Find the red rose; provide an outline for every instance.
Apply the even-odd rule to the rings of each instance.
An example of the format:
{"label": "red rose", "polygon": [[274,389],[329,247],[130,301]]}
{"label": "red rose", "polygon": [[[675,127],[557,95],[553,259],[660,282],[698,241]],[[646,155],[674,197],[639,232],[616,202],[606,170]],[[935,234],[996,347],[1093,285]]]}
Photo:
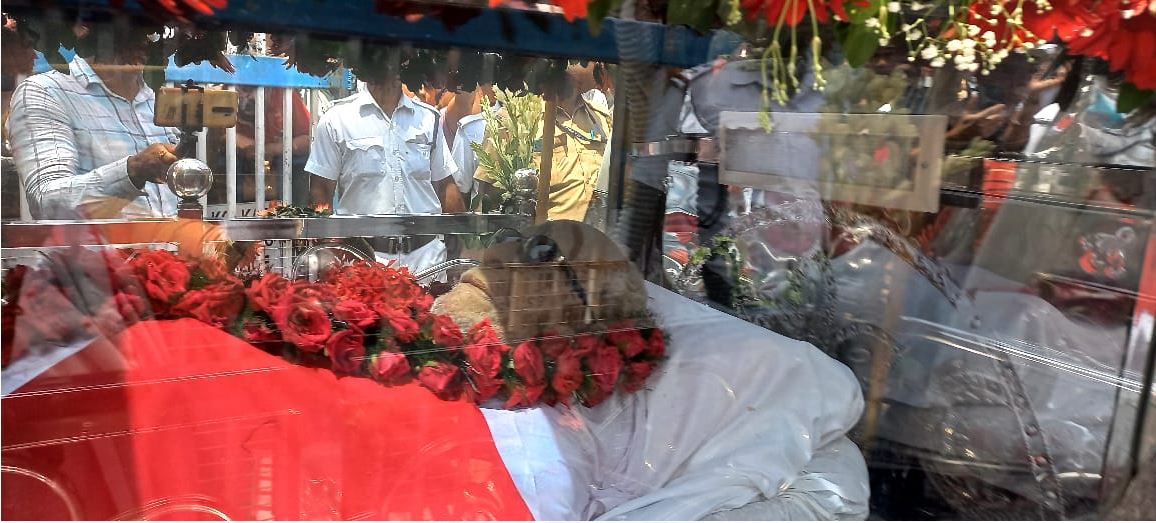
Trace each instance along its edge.
{"label": "red rose", "polygon": [[363,332],[377,322],[378,318],[377,314],[362,302],[354,300],[344,300],[334,305],[333,312],[334,318],[347,324],[350,328]]}
{"label": "red rose", "polygon": [[433,303],[433,297],[422,290],[420,294],[412,298],[410,306],[418,313],[428,312]]}
{"label": "red rose", "polygon": [[607,335],[609,342],[619,348],[627,358],[633,358],[647,348],[647,343],[642,337],[638,329],[634,327],[632,323],[623,323],[611,327]]}
{"label": "red rose", "polygon": [[584,379],[584,374],[582,370],[580,357],[575,351],[567,350],[559,355],[556,360],[554,372],[551,382],[553,390],[558,394],[562,402],[568,404],[568,399],[581,385]]}
{"label": "red rose", "polygon": [[329,355],[333,370],[347,374],[357,374],[360,369],[365,352],[364,337],[362,333],[354,330],[342,330],[330,337],[326,346],[326,351]]}
{"label": "red rose", "polygon": [[201,289],[189,291],[172,307],[171,314],[181,317],[191,317],[218,328],[224,328],[239,317],[243,303],[239,296],[239,287],[226,283],[215,283]]}
{"label": "red rose", "polygon": [[277,342],[281,341],[278,332],[262,322],[252,322],[244,325],[243,330],[243,338],[248,342],[254,344]]}
{"label": "red rose", "polygon": [[610,396],[610,391],[603,390],[591,382],[590,384],[583,388],[580,394],[581,403],[587,407],[592,408],[598,405]]}
{"label": "red rose", "polygon": [[502,352],[498,345],[471,343],[463,349],[466,361],[471,369],[477,373],[491,378],[496,376],[500,371],[502,360]]}
{"label": "red rose", "polygon": [[591,372],[593,381],[598,391],[609,394],[615,387],[622,364],[622,358],[618,349],[610,345],[604,345],[586,357],[586,363]]}
{"label": "red rose", "polygon": [[505,408],[509,409],[514,408],[519,406],[532,407],[541,397],[546,388],[545,384],[531,385],[527,385],[523,383],[518,383],[511,386],[508,391],[509,397],[505,403]]}
{"label": "red rose", "polygon": [[570,338],[561,336],[552,331],[548,331],[543,334],[539,340],[539,344],[545,357],[549,359],[555,359],[567,349],[571,345]]}
{"label": "red rose", "polygon": [[662,331],[658,329],[653,329],[650,334],[647,346],[645,353],[648,358],[655,359],[662,359],[665,355],[665,339]]}
{"label": "red rose", "polygon": [[410,375],[411,367],[405,354],[399,352],[383,351],[374,356],[371,360],[369,368],[371,375],[377,380],[384,383],[396,383],[402,381]]}
{"label": "red rose", "polygon": [[494,329],[488,318],[477,323],[469,329],[466,337],[471,343],[486,344],[503,345],[502,350],[504,352],[509,350],[509,347],[504,345]]}
{"label": "red rose", "polygon": [[481,403],[494,397],[502,388],[503,382],[497,377],[478,374],[472,369],[466,372],[466,376],[469,381],[466,391],[470,399],[476,403]]}
{"label": "red rose", "polygon": [[573,341],[574,341],[572,349],[579,357],[585,357],[604,345],[603,340],[598,336],[587,334],[586,334],[575,337]]}
{"label": "red rose", "polygon": [[523,384],[527,386],[534,386],[544,384],[545,380],[545,369],[541,351],[534,342],[529,340],[520,344],[514,349],[513,354],[514,370],[521,379]]}
{"label": "red rose", "polygon": [[331,323],[330,318],[324,307],[317,303],[302,301],[287,305],[282,313],[275,319],[286,341],[295,345],[301,350],[307,352],[320,352],[331,335]]}
{"label": "red rose", "polygon": [[282,299],[289,288],[290,281],[276,273],[268,273],[260,279],[252,282],[246,292],[251,302],[256,310],[273,314],[274,310],[281,304]]}
{"label": "red rose", "polygon": [[405,311],[389,307],[379,307],[377,311],[386,323],[395,338],[401,343],[410,343],[414,341],[420,333],[420,325]]}
{"label": "red rose", "polygon": [[434,392],[440,399],[456,399],[461,391],[460,370],[456,365],[446,362],[434,362],[425,365],[419,370],[418,378],[422,385]]}
{"label": "red rose", "polygon": [[654,370],[655,364],[649,361],[630,362],[625,369],[625,377],[622,384],[622,389],[629,393],[636,392],[642,388],[646,380]]}
{"label": "red rose", "polygon": [[161,306],[169,304],[175,298],[186,291],[189,281],[190,273],[185,263],[170,252],[161,250],[144,250],[138,252],[136,257],[130,262],[135,268],[143,281],[145,290],[149,297],[156,305]]}
{"label": "red rose", "polygon": [[455,348],[463,346],[463,337],[461,329],[453,320],[450,316],[442,315],[434,315],[431,329],[434,342],[445,347]]}

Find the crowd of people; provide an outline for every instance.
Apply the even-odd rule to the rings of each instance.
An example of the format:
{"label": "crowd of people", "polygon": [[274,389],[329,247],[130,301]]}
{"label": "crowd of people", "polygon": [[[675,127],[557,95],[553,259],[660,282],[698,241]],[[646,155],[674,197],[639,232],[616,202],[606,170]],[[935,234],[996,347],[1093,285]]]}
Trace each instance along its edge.
{"label": "crowd of people", "polygon": [[[6,163],[6,198],[21,192],[27,197],[27,209],[33,219],[121,219],[175,217],[179,200],[166,184],[167,169],[178,159],[177,146],[183,137],[179,129],[154,124],[156,93],[144,80],[164,28],[139,25],[128,31],[109,31],[78,22],[74,31],[79,39],[96,39],[65,66],[32,75],[33,48],[9,22],[5,28],[4,140]],[[471,206],[471,197],[487,189],[487,175],[479,170],[474,145],[487,139],[482,106],[501,112],[490,85],[480,85],[472,91],[434,90],[413,93],[404,87],[396,68],[384,63],[349,64],[361,86],[314,119],[298,92],[293,92],[291,124],[283,113],[283,88],[264,89],[264,136],[256,136],[254,121],[257,89],[236,85],[239,101],[236,141],[237,202],[256,202],[255,171],[262,163],[280,165],[282,126],[292,125],[293,182],[298,202],[332,209],[338,215],[465,213]],[[606,95],[598,91],[591,66],[572,66],[567,72],[573,86],[559,94],[555,165],[551,178],[552,217],[582,217],[598,184],[610,129]],[[407,253],[372,240],[379,258],[399,258],[417,268],[445,259],[445,246],[439,237],[415,238]],[[217,174],[225,172],[224,131],[211,129],[207,137],[208,163]],[[217,176],[209,195],[209,203],[226,201],[225,177]],[[266,176],[266,201],[278,200],[281,175]],[[5,202],[5,212],[20,208],[19,201]],[[256,158],[257,142],[265,143],[262,161]],[[26,50],[27,60],[14,59]]]}

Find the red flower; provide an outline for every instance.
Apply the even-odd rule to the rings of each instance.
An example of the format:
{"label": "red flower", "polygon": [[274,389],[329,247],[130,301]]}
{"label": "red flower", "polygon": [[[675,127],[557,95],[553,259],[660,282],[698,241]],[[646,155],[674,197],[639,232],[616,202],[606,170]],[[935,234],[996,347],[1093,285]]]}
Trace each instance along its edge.
{"label": "red flower", "polygon": [[171,314],[181,317],[191,317],[218,328],[224,328],[239,317],[244,301],[240,297],[241,290],[239,286],[231,283],[222,282],[208,285],[201,289],[188,291],[181,298],[172,308]]}
{"label": "red flower", "polygon": [[514,408],[519,406],[532,407],[541,397],[546,388],[545,384],[532,385],[528,385],[524,383],[514,383],[508,390],[509,396],[505,404],[505,409]]}
{"label": "red flower", "polygon": [[268,273],[260,279],[252,282],[246,292],[250,301],[256,310],[266,312],[272,315],[290,286],[290,281],[276,273]]}
{"label": "red flower", "polygon": [[[1127,80],[1141,89],[1156,89],[1156,55],[1152,52],[1156,47],[1156,13],[1151,10],[1152,3],[1148,0],[1125,0],[1113,2],[1091,2],[1084,0],[1058,0],[1053,3],[1053,9],[1042,12],[1029,8],[1024,8],[1024,24],[1038,38],[1049,39],[1056,35],[1066,44],[1070,53],[1096,57],[1108,60],[1111,70],[1123,72]],[[1014,1],[1004,4],[1015,9]]]}
{"label": "red flower", "polygon": [[418,378],[422,385],[434,392],[440,399],[456,399],[461,391],[460,369],[456,365],[446,362],[435,362],[424,365],[419,371]]}
{"label": "red flower", "polygon": [[598,336],[587,334],[586,334],[575,337],[572,350],[580,357],[585,357],[604,345],[603,340]]}
{"label": "red flower", "polygon": [[491,378],[497,376],[500,370],[502,361],[502,352],[499,345],[475,343],[472,343],[465,346],[464,351],[465,359],[468,364],[470,369],[479,374]]}
{"label": "red flower", "polygon": [[552,388],[559,396],[562,402],[568,404],[569,397],[583,384],[584,374],[582,370],[580,357],[575,351],[567,350],[558,356],[555,363],[554,373],[551,382]]}
{"label": "red flower", "polygon": [[155,305],[163,309],[174,299],[181,294],[187,291],[190,274],[186,264],[175,255],[167,251],[159,250],[141,250],[129,264],[134,267],[144,284],[146,293]]}
{"label": "red flower", "polygon": [[329,355],[333,370],[347,374],[357,374],[360,369],[365,354],[364,337],[362,333],[355,330],[342,330],[330,337],[326,346],[326,351]]}
{"label": "red flower", "polygon": [[433,317],[431,329],[434,342],[445,347],[455,348],[463,346],[463,335],[461,329],[453,320],[450,316],[442,315],[434,315]]}
{"label": "red flower", "polygon": [[[754,20],[761,11],[770,26],[777,26],[780,20],[789,27],[796,26],[805,19],[809,20],[811,15],[820,23],[825,23],[832,13],[839,20],[845,21],[849,19],[846,9],[847,0],[741,0],[740,5],[748,20]],[[856,1],[856,5],[864,5],[867,3]]]}
{"label": "red flower", "polygon": [[244,325],[243,332],[243,337],[248,343],[257,344],[277,342],[281,341],[278,332],[262,322],[252,322]]}
{"label": "red flower", "polygon": [[401,343],[412,343],[420,334],[420,325],[405,311],[389,307],[380,307],[376,310],[391,331],[393,336]]}
{"label": "red flower", "polygon": [[659,359],[665,357],[665,339],[662,331],[658,329],[652,329],[649,337],[645,354],[649,359]]}
{"label": "red flower", "polygon": [[275,320],[281,330],[286,341],[295,345],[301,350],[307,352],[320,352],[331,335],[331,321],[329,315],[320,303],[305,301],[297,301],[289,304]]}
{"label": "red flower", "polygon": [[586,357],[586,363],[592,375],[592,379],[596,389],[600,392],[608,394],[614,390],[622,364],[622,357],[617,348],[610,345],[604,345]]}
{"label": "red flower", "polygon": [[597,406],[610,396],[611,392],[601,389],[592,382],[589,382],[581,391],[579,396],[583,405],[590,408]]}
{"label": "red flower", "polygon": [[654,370],[655,366],[654,362],[648,361],[629,362],[624,372],[625,376],[622,385],[623,390],[629,393],[636,392],[642,388],[646,380]]}
{"label": "red flower", "polygon": [[514,348],[513,353],[514,370],[521,379],[523,384],[529,386],[535,386],[544,384],[545,380],[545,368],[541,351],[533,341],[525,341]]}
{"label": "red flower", "polygon": [[632,322],[627,323],[622,323],[612,326],[607,334],[608,341],[622,351],[627,358],[633,358],[646,349],[647,343],[642,337],[638,329],[634,326]]}
{"label": "red flower", "polygon": [[571,344],[570,338],[561,336],[552,331],[547,331],[539,338],[539,344],[545,357],[550,359],[554,359],[568,349]]}
{"label": "red flower", "polygon": [[496,333],[491,324],[489,319],[484,319],[471,327],[466,337],[469,342],[473,344],[497,346],[499,351],[504,353],[510,350],[509,346],[504,344]]}
{"label": "red flower", "polygon": [[371,374],[375,379],[384,383],[396,383],[405,380],[410,374],[411,368],[407,358],[404,353],[389,351],[383,351],[374,356],[371,360],[369,368]]}
{"label": "red flower", "polygon": [[466,392],[470,399],[476,403],[481,403],[492,398],[501,390],[503,383],[499,378],[476,373],[474,369],[470,369],[465,373],[469,382],[466,388]]}
{"label": "red flower", "polygon": [[363,332],[368,328],[372,326],[378,321],[378,317],[376,313],[362,302],[354,300],[345,300],[339,302],[334,306],[333,311],[334,318],[347,324],[350,328]]}

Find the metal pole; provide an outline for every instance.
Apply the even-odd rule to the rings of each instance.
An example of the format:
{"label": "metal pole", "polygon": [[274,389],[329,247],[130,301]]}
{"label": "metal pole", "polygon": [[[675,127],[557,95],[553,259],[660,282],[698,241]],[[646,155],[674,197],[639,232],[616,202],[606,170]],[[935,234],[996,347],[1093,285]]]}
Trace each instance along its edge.
{"label": "metal pole", "polygon": [[552,168],[552,161],[556,123],[557,101],[553,94],[548,94],[545,98],[545,107],[543,119],[543,134],[541,158],[541,164],[539,169],[535,216],[535,223],[545,223],[548,219],[550,184]]}
{"label": "metal pole", "polygon": [[[202,128],[200,137],[197,141],[196,148],[196,158],[203,162],[207,162],[207,153],[208,127]],[[203,207],[207,205],[207,195],[200,197],[200,202]]]}
{"label": "metal pole", "polygon": [[237,214],[237,192],[236,137],[236,127],[226,129],[226,180],[227,202],[227,216],[230,218],[236,218]]}
{"label": "metal pole", "polygon": [[293,205],[293,98],[295,94],[294,88],[283,88],[282,113],[283,117],[282,138],[282,205]]}
{"label": "metal pole", "polygon": [[265,188],[266,184],[264,167],[265,157],[265,90],[264,86],[258,86],[255,92],[254,137],[254,149],[255,209],[259,211],[265,208]]}

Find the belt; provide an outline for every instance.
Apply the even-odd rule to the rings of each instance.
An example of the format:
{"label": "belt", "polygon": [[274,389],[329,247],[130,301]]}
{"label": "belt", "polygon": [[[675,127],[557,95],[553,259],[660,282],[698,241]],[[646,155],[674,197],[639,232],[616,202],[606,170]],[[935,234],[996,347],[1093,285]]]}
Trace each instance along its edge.
{"label": "belt", "polygon": [[370,246],[377,252],[394,255],[407,254],[423,247],[440,237],[433,235],[422,235],[420,236],[407,236],[370,238],[366,239]]}
{"label": "belt", "polygon": [[718,146],[713,136],[672,136],[661,140],[645,142],[635,142],[631,144],[630,151],[631,156],[637,157],[658,156],[669,156],[673,159],[686,160],[702,163],[718,163]]}

